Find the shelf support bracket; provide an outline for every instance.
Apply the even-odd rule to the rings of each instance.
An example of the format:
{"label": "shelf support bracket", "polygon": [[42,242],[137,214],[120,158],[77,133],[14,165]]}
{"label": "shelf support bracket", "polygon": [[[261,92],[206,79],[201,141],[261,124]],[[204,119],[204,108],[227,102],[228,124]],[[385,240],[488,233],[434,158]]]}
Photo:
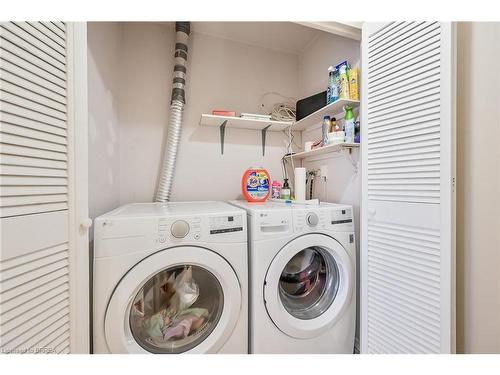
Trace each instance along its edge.
{"label": "shelf support bracket", "polygon": [[352,152],[352,148],[350,147],[348,148],[344,148],[345,151],[349,151],[344,154],[344,155],[346,158],[351,164],[353,168],[355,174],[359,173],[358,172],[358,163],[353,159]]}
{"label": "shelf support bracket", "polygon": [[224,142],[226,123],[227,125],[227,120],[223,121],[219,128],[220,132],[221,153],[222,156],[224,153]]}
{"label": "shelf support bracket", "polygon": [[265,156],[265,152],[266,136],[267,131],[270,126],[271,128],[271,124],[265,127],[261,130],[262,140],[262,156]]}

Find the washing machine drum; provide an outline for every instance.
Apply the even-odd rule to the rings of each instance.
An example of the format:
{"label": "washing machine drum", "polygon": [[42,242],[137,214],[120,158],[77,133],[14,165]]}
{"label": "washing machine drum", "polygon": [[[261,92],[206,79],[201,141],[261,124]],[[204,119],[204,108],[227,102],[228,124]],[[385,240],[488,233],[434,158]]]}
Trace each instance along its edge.
{"label": "washing machine drum", "polygon": [[279,329],[289,336],[300,338],[310,338],[321,334],[339,319],[350,302],[354,283],[355,283],[352,262],[345,249],[335,240],[328,236],[320,234],[308,234],[292,241],[279,251],[269,267],[264,285],[264,295],[265,305],[270,318]]}
{"label": "washing machine drum", "polygon": [[147,351],[154,353],[181,353],[193,349],[207,338],[218,324],[224,305],[224,296],[221,285],[213,274],[202,267],[191,265],[181,265],[168,268],[153,276],[137,293],[133,301],[129,316],[129,322],[132,334],[136,342]]}
{"label": "washing machine drum", "polygon": [[326,251],[319,247],[312,246],[297,253],[286,265],[280,276],[279,290],[281,301],[288,312],[297,318],[308,319],[312,319],[318,316],[326,310],[334,300],[338,291],[339,281],[339,271],[336,261]]}
{"label": "washing machine drum", "polygon": [[321,261],[321,257],[318,252],[312,249],[305,249],[293,257],[287,264],[280,277],[280,285],[287,295],[293,296],[300,296],[304,294],[308,294],[313,288],[319,278],[319,274]]}
{"label": "washing machine drum", "polygon": [[196,247],[182,246],[158,252],[138,263],[124,276],[116,288],[111,298],[106,312],[105,325],[106,340],[112,353],[163,353],[167,354],[190,353],[214,353],[218,351],[233,331],[238,319],[242,301],[239,281],[234,271],[225,259],[210,250]]}

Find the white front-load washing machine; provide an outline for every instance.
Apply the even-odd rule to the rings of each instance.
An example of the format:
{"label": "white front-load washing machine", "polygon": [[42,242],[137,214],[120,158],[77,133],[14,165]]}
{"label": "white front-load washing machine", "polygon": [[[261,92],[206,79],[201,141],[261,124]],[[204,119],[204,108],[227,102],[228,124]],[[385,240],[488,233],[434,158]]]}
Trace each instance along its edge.
{"label": "white front-load washing machine", "polygon": [[249,231],[249,269],[250,353],[353,353],[355,334],[356,304],[356,266],[355,238],[352,206],[323,203],[316,205],[305,205],[270,202],[264,203],[249,203],[242,201],[234,201],[230,203],[247,210]]}
{"label": "white front-load washing machine", "polygon": [[95,219],[93,292],[93,349],[95,353],[248,353],[247,262],[247,231],[245,211],[223,202],[181,202],[177,203],[151,203],[126,205]]}

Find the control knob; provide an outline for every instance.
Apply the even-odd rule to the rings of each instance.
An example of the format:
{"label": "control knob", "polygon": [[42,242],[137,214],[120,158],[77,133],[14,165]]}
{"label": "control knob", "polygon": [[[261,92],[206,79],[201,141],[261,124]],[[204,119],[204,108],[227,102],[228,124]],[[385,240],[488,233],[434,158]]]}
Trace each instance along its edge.
{"label": "control knob", "polygon": [[178,220],[173,223],[171,227],[171,231],[172,235],[176,238],[183,238],[189,233],[190,227],[188,223],[186,221],[182,220]]}
{"label": "control knob", "polygon": [[317,214],[313,213],[309,213],[308,215],[307,213],[306,220],[307,224],[311,227],[318,225],[319,221]]}

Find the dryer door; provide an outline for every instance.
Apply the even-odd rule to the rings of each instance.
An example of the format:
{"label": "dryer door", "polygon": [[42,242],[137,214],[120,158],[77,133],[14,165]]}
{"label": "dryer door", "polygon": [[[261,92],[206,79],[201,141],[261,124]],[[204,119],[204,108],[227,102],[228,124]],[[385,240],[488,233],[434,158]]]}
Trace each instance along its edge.
{"label": "dryer door", "polygon": [[307,234],[296,239],[287,244],[274,258],[267,272],[264,287],[265,306],[271,319],[280,330],[291,337],[300,338],[309,338],[317,336],[333,325],[340,317],[350,302],[355,280],[352,262],[345,249],[335,240],[328,236],[320,234]]}
{"label": "dryer door", "polygon": [[224,258],[205,248],[186,246],[180,246],[158,252],[146,258],[133,267],[122,279],[114,291],[107,308],[105,320],[105,333],[108,346],[112,353],[216,353],[231,334],[237,322],[241,307],[241,289],[239,281],[233,269]]}

